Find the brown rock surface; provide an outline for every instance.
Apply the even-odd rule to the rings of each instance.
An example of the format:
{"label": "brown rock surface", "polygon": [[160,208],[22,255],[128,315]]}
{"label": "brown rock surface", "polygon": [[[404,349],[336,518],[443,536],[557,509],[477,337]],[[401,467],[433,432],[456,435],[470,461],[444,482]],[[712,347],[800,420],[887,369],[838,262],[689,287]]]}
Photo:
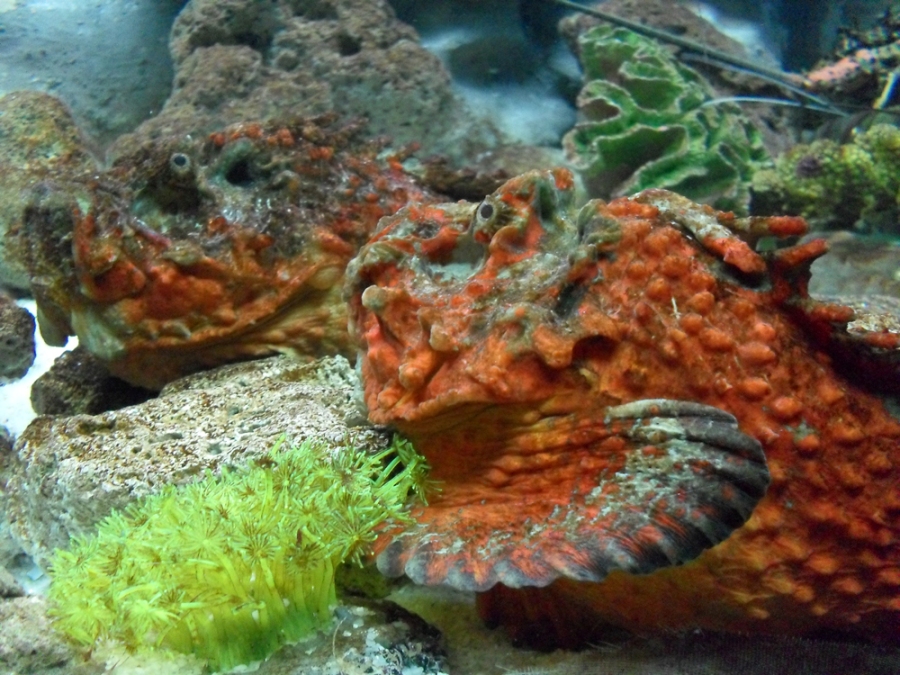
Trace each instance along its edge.
{"label": "brown rock surface", "polygon": [[35,359],[35,319],[26,309],[19,307],[10,296],[0,292],[0,379],[5,378],[18,379],[25,375]]}
{"label": "brown rock surface", "polygon": [[27,291],[30,281],[23,232],[23,213],[34,192],[44,183],[65,181],[74,176],[83,176],[93,170],[95,165],[68,109],[55,97],[40,92],[20,91],[10,93],[0,98],[0,285]]}
{"label": "brown rock surface", "polygon": [[30,399],[35,412],[40,415],[73,415],[82,414],[93,415],[139,403],[151,397],[153,393],[131,385],[111,375],[101,360],[79,345],[74,349],[64,352],[54,363],[49,370],[38,378],[32,386]]}

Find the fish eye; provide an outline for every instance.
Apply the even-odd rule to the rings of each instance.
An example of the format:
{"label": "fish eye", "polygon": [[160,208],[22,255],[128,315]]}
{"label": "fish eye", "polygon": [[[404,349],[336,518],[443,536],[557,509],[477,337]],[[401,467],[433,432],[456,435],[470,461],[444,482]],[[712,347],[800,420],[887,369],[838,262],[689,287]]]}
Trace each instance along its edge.
{"label": "fish eye", "polygon": [[170,158],[169,162],[171,167],[176,174],[183,175],[190,171],[191,165],[191,160],[185,153],[174,153]]}
{"label": "fish eye", "polygon": [[492,204],[487,202],[483,202],[479,207],[477,211],[478,216],[480,220],[485,221],[490,219],[494,214],[495,210]]}

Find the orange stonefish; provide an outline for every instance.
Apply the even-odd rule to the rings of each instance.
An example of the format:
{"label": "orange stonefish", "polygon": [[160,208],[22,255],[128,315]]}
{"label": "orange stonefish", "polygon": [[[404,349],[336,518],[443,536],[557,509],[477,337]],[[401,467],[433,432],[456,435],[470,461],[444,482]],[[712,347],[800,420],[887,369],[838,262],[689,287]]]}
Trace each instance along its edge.
{"label": "orange stonefish", "polygon": [[371,420],[399,428],[429,460],[442,489],[416,515],[413,528],[383,537],[377,563],[384,573],[478,591],[481,614],[529,643],[568,645],[601,638],[611,623],[641,633],[694,628],[801,635],[848,634],[890,642],[900,639],[900,426],[880,398],[854,384],[851,357],[864,350],[891,365],[899,337],[887,331],[854,333],[852,309],[811,300],[806,291],[810,263],[827,248],[821,240],[762,255],[753,249],[757,238],[803,234],[806,225],[799,217],[737,218],[659,189],[574,210],[572,176],[564,170],[527,173],[508,182],[479,204],[409,205],[387,219],[349,267],[346,289],[353,334],[361,347],[361,370]]}
{"label": "orange stonefish", "polygon": [[305,357],[353,352],[348,338],[346,309],[341,296],[344,269],[381,219],[410,201],[438,200],[402,169],[398,156],[384,157],[384,141],[366,139],[360,122],[340,122],[332,115],[277,122],[236,124],[208,135],[175,133],[134,140],[109,168],[96,175],[53,175],[40,182],[28,207],[15,243],[26,252],[42,335],[49,344],[64,345],[69,335],[77,335],[81,345],[104,362],[113,374],[138,386],[156,390],[186,374],[228,362],[286,352]]}

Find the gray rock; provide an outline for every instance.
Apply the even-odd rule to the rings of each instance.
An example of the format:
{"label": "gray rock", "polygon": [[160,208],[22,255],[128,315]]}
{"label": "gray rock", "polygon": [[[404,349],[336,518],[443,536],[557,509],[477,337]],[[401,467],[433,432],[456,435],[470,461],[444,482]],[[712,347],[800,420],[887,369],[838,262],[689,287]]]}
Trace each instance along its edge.
{"label": "gray rock", "polygon": [[0,507],[8,519],[11,533],[36,563],[45,567],[54,548],[66,547],[71,536],[90,532],[94,524],[114,510],[169,483],[187,483],[223,466],[243,466],[267,452],[283,434],[297,443],[312,437],[340,447],[349,438],[359,447],[371,449],[385,447],[390,435],[367,425],[359,405],[357,377],[346,360],[339,356],[304,365],[284,356],[228,366],[180,379],[163,389],[159,397],[138,405],[94,416],[38,417],[17,440],[9,467],[0,476],[8,488],[0,496]]}
{"label": "gray rock", "polygon": [[46,373],[38,378],[32,386],[30,399],[35,413],[43,415],[75,415],[79,414],[94,415],[143,402],[152,396],[152,392],[129,384],[111,375],[101,360],[87,351],[84,347],[80,346],[63,353]]}
{"label": "gray rock", "polygon": [[47,601],[36,595],[0,601],[0,672],[13,674],[18,673],[53,673],[57,675],[90,675],[102,673],[104,669],[99,665],[84,663],[82,658],[51,627],[51,622],[47,614]]}
{"label": "gray rock", "polygon": [[0,567],[0,598],[11,598],[24,596],[25,593],[21,586],[12,574],[4,567]]}
{"label": "gray rock", "polygon": [[450,76],[438,58],[420,46],[415,30],[398,20],[386,0],[279,0],[271,3],[254,0],[191,0],[177,17],[171,33],[170,48],[175,66],[174,90],[160,114],[119,139],[110,150],[112,158],[126,153],[142,139],[170,133],[208,133],[236,122],[284,118],[287,113],[308,117],[333,110],[350,117],[367,117],[372,135],[389,135],[397,145],[421,143],[423,154],[442,152],[457,158],[473,156],[498,142],[498,133],[487,123],[479,123],[452,91]]}
{"label": "gray rock", "polygon": [[34,334],[35,330],[35,319],[26,309],[19,307],[11,297],[0,292],[0,378],[18,379],[24,376],[33,363],[36,355]]}
{"label": "gray rock", "polygon": [[[10,534],[7,519],[0,517],[0,570],[13,564],[22,551],[21,547],[15,542]],[[4,484],[3,478],[11,464],[12,455],[13,439],[8,429],[0,425],[0,495],[2,495]]]}

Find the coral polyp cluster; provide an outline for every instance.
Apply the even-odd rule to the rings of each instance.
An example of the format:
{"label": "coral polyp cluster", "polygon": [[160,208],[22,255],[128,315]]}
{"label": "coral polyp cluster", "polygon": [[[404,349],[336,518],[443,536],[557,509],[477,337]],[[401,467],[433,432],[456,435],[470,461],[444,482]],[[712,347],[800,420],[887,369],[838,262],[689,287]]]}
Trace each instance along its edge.
{"label": "coral polyp cluster", "polygon": [[108,638],[122,643],[130,652],[159,647],[199,656],[215,671],[265,658],[282,645],[329,624],[335,600],[334,570],[344,560],[359,560],[383,523],[407,521],[404,506],[411,491],[422,493],[426,466],[407,441],[398,440],[377,455],[345,448],[329,456],[323,446],[308,442],[296,447],[276,447],[259,466],[246,472],[223,472],[184,487],[168,486],[157,494],[105,519],[94,536],[75,539],[69,551],[59,551],[52,565],[53,581],[50,594],[57,628],[86,648]]}

